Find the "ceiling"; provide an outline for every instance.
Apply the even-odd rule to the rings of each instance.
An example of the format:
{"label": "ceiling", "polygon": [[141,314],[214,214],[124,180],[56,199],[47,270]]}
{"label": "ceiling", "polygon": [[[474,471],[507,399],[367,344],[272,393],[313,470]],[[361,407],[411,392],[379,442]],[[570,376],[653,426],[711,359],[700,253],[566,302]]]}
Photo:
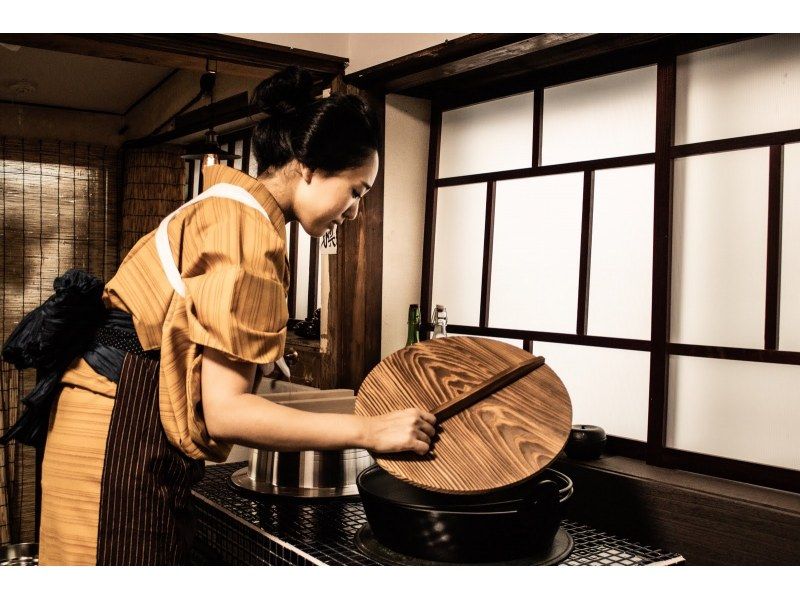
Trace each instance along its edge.
{"label": "ceiling", "polygon": [[122,115],[146,93],[172,72],[172,68],[40,49],[0,44],[0,100],[21,102],[65,108],[96,111]]}

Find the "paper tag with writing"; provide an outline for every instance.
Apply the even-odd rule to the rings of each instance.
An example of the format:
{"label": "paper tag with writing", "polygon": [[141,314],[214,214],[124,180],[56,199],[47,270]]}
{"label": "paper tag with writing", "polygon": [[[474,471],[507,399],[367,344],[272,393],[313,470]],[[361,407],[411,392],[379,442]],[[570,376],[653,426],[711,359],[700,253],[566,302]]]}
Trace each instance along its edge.
{"label": "paper tag with writing", "polygon": [[332,230],[324,233],[319,242],[320,244],[320,255],[333,255],[337,254],[337,228],[335,225]]}

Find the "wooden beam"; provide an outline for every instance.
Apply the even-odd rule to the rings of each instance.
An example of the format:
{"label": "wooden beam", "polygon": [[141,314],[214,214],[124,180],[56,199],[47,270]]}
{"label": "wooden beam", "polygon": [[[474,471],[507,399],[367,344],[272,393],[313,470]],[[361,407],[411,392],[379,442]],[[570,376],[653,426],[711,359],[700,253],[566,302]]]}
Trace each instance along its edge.
{"label": "wooden beam", "polygon": [[[470,335],[557,343],[585,346],[602,347],[627,350],[646,351],[651,350],[651,342],[646,340],[595,336],[539,331],[475,326],[452,324],[448,324],[447,328],[449,332]],[[420,330],[431,331],[433,327],[430,323],[423,323]]]}
{"label": "wooden beam", "polygon": [[532,159],[531,166],[534,168],[541,166],[542,134],[544,98],[544,91],[542,87],[537,87],[533,93],[533,102],[534,100],[533,113],[534,117],[533,122],[532,153]]}
{"label": "wooden beam", "polygon": [[311,236],[309,250],[309,265],[307,301],[307,317],[312,318],[316,310],[318,301],[317,292],[317,282],[319,274],[319,240]]}
{"label": "wooden beam", "polygon": [[595,37],[581,39],[567,44],[495,65],[491,68],[480,69],[403,91],[408,95],[434,99],[447,110],[496,98],[530,91],[538,86],[546,87],[654,64],[675,55],[759,36],[752,34],[599,34]]}
{"label": "wooden beam", "polygon": [[777,363],[795,365],[800,365],[800,352],[794,351],[765,350],[759,349],[712,346],[683,344],[679,343],[668,343],[667,348],[670,355],[678,355],[708,358],[746,361],[766,363]]}
{"label": "wooden beam", "polygon": [[504,180],[580,172],[591,170],[611,169],[650,164],[654,163],[655,153],[624,156],[542,166],[476,174],[440,178],[433,181],[434,187],[441,187],[458,186]]}
{"label": "wooden beam", "polygon": [[669,369],[669,355],[666,344],[670,341],[671,286],[673,162],[670,156],[670,149],[674,143],[676,88],[676,58],[672,58],[658,64],[656,99],[656,156],[654,170],[654,207],[651,312],[651,342],[647,444],[647,462],[654,465],[663,465],[663,453],[666,441]]}
{"label": "wooden beam", "polygon": [[297,282],[298,276],[297,268],[298,262],[298,242],[299,234],[298,221],[290,222],[289,245],[289,254],[288,258],[290,270],[290,286],[287,300],[289,317],[292,319],[300,319],[296,313]]}
{"label": "wooden beam", "polygon": [[[242,101],[242,97],[246,97],[246,92],[242,93],[227,99],[232,101],[228,104],[226,99],[216,103],[214,110],[209,110],[208,106],[186,113],[184,117],[191,117],[186,120],[180,120],[172,130],[164,133],[129,140],[123,143],[124,147],[133,148],[148,147],[170,142],[207,129],[211,127],[217,127],[242,120],[241,127],[246,128],[253,125],[266,118],[265,114],[250,104]],[[322,83],[317,83],[313,92],[319,96],[322,92]]]}
{"label": "wooden beam", "polygon": [[767,259],[766,270],[765,336],[765,350],[779,350],[780,311],[781,295],[780,289],[781,279],[781,249],[782,215],[783,163],[783,145],[774,145],[770,147],[769,178]]}
{"label": "wooden beam", "polygon": [[685,157],[763,147],[775,145],[782,145],[800,142],[800,129],[793,129],[783,131],[721,139],[709,141],[678,145],[673,147],[670,152],[671,158],[681,158]]}
{"label": "wooden beam", "polygon": [[485,327],[489,325],[489,318],[491,291],[492,266],[496,197],[496,182],[492,181],[487,184],[486,199],[486,208],[483,257],[481,293],[480,302],[480,326]]}
{"label": "wooden beam", "polygon": [[437,46],[348,75],[348,79],[355,84],[379,86],[387,92],[400,92],[428,97],[435,88],[448,85],[452,78],[489,76],[496,79],[596,56],[616,50],[634,47],[675,36],[677,34],[602,34],[580,33],[528,33],[506,38],[494,37],[486,40],[483,47],[478,46],[474,37],[467,36],[448,41],[445,53],[443,45]]}
{"label": "wooden beam", "polygon": [[583,192],[582,217],[579,271],[579,283],[576,330],[577,335],[585,335],[587,331],[591,260],[591,249],[594,194],[594,171],[584,171]]}
{"label": "wooden beam", "polygon": [[558,46],[593,36],[589,34],[580,33],[574,34],[565,34],[549,33],[539,35],[444,64],[440,64],[424,70],[388,81],[384,85],[384,89],[388,92],[401,92],[434,82],[441,82],[448,78],[473,72],[482,69],[495,68],[509,61],[554,48]]}
{"label": "wooden beam", "polygon": [[291,65],[302,66],[312,71],[320,79],[329,79],[343,71],[347,64],[345,58],[219,34],[66,34],[2,33],[0,41],[16,45],[165,67],[201,71],[206,71],[207,60],[211,60],[218,73],[263,79],[278,70]]}
{"label": "wooden beam", "polygon": [[436,185],[438,174],[439,157],[441,137],[442,117],[441,109],[434,103],[431,107],[431,117],[428,156],[426,202],[423,247],[420,299],[421,315],[420,340],[428,339],[427,332],[423,338],[422,333],[426,330],[424,326],[427,322],[428,314],[431,313],[435,240],[438,189]]}
{"label": "wooden beam", "polygon": [[213,121],[229,122],[241,118],[243,114],[250,115],[248,93],[245,91],[216,101],[211,105],[207,105],[184,113],[174,118],[175,129],[204,128],[206,123]]}
{"label": "wooden beam", "polygon": [[512,34],[506,33],[475,33],[462,36],[386,62],[344,76],[345,83],[363,88],[380,88],[388,81],[401,78],[427,69],[435,65],[457,60],[530,38],[537,34],[525,33]]}

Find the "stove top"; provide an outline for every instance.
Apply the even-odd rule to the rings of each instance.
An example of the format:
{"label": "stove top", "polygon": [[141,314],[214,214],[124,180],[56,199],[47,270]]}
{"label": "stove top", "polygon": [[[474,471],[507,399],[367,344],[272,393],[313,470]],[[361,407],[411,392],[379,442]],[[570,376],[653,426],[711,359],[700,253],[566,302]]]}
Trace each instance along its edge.
{"label": "stove top", "polygon": [[[247,495],[235,490],[229,478],[243,463],[207,466],[205,477],[193,490],[197,517],[194,562],[200,564],[263,565],[379,565],[393,562],[384,547],[372,547],[377,553],[364,548],[364,542],[369,536],[366,517],[359,498],[299,502],[287,499],[278,500]],[[570,538],[573,546],[567,557],[558,563],[563,566],[586,565],[629,565],[676,564],[684,561],[683,557],[608,534],[571,520],[563,520],[555,548],[563,550],[566,538]],[[551,560],[556,561],[565,555],[553,554]],[[357,546],[358,536],[362,545],[362,551]]]}
{"label": "stove top", "polygon": [[[412,557],[398,553],[378,542],[368,524],[364,524],[356,533],[354,542],[358,550],[363,554],[383,564],[390,565],[410,565],[417,566],[440,565],[458,565],[458,563],[435,561]],[[572,551],[574,544],[571,536],[562,527],[556,533],[552,545],[548,550],[512,560],[491,562],[469,563],[476,565],[509,566],[516,565],[553,565],[564,561]]]}

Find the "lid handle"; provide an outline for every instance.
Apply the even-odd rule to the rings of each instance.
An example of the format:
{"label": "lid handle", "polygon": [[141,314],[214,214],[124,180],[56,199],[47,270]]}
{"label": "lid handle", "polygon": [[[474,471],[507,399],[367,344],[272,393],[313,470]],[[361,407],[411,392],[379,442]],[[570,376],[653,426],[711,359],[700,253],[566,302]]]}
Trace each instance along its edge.
{"label": "lid handle", "polygon": [[529,359],[504,370],[477,387],[469,390],[430,411],[436,416],[438,424],[507,386],[543,365],[545,361],[543,355]]}

